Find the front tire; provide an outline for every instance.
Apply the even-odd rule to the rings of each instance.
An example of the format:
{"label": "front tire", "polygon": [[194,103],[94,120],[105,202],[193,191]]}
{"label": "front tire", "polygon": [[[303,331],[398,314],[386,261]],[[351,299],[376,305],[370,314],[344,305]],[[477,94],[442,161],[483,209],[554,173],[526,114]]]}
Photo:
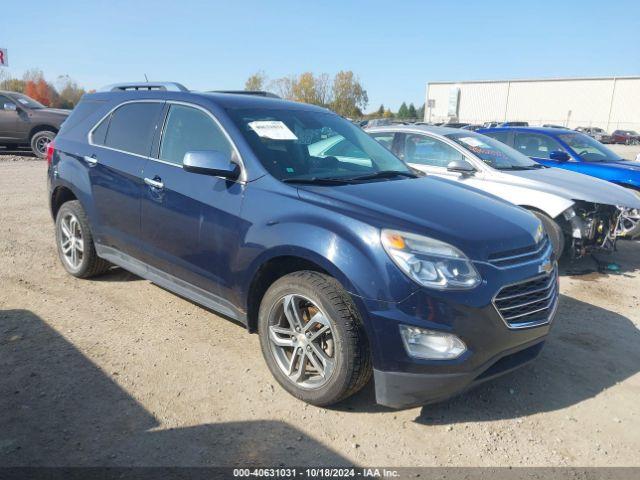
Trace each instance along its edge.
{"label": "front tire", "polygon": [[557,259],[560,259],[564,252],[565,242],[564,234],[559,224],[542,212],[532,211],[532,212],[542,223],[549,237],[552,244],[553,251]]}
{"label": "front tire", "polygon": [[46,156],[47,147],[50,142],[55,138],[55,132],[46,130],[44,131],[40,131],[34,134],[31,139],[30,144],[32,150],[35,155],[39,158],[44,159]]}
{"label": "front tire", "polygon": [[57,251],[61,262],[67,272],[72,275],[79,278],[87,278],[101,274],[110,269],[110,264],[97,255],[91,232],[86,214],[79,201],[74,200],[65,203],[61,206],[56,216],[55,226]]}
{"label": "front tire", "polygon": [[372,370],[368,344],[356,307],[347,293],[336,280],[329,276],[314,271],[300,271],[285,276],[274,282],[264,295],[259,312],[258,327],[262,352],[270,371],[281,386],[296,398],[318,406],[327,406],[343,400],[360,390],[370,378]]}

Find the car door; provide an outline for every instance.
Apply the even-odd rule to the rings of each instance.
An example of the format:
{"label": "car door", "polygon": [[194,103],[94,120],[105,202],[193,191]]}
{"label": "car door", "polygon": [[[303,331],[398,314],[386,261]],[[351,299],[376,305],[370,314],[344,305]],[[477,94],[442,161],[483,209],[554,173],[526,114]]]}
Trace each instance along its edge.
{"label": "car door", "polygon": [[197,106],[169,102],[157,153],[145,169],[144,181],[147,183],[142,201],[142,236],[147,254],[146,261],[152,266],[209,293],[226,296],[232,287],[230,253],[236,249],[242,228],[239,217],[244,190],[243,183],[207,175],[187,172],[181,167],[184,156],[188,151],[213,150],[222,152],[230,158],[237,158],[237,151],[212,114]]}
{"label": "car door", "polygon": [[7,141],[14,141],[18,139],[17,132],[18,132],[19,112],[18,114],[16,103],[8,97],[4,95],[0,95],[0,140]]}
{"label": "car door", "polygon": [[84,157],[89,173],[95,210],[93,222],[98,243],[113,248],[139,259],[144,253],[141,245],[140,214],[142,194],[145,188],[143,181],[143,170],[148,160],[154,136],[159,129],[164,101],[137,101],[122,104],[114,110],[90,131],[91,154]]}

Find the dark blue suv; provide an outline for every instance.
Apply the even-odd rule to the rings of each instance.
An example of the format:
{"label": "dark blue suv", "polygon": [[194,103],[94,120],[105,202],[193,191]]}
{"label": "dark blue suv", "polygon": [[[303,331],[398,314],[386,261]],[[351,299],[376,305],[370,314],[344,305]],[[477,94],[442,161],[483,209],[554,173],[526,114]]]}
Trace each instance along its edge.
{"label": "dark blue suv", "polygon": [[[86,279],[117,265],[259,332],[264,359],[278,382],[295,397],[317,405],[329,405],[356,393],[373,375],[378,403],[399,407],[437,401],[528,362],[539,353],[555,313],[558,297],[557,272],[549,241],[535,215],[480,191],[434,177],[419,177],[389,151],[351,123],[325,109],[257,94],[191,92],[177,84],[128,84],[84,96],[48,149],[50,202],[60,260],[69,274]],[[316,144],[334,136],[344,139],[338,152],[318,152]]]}

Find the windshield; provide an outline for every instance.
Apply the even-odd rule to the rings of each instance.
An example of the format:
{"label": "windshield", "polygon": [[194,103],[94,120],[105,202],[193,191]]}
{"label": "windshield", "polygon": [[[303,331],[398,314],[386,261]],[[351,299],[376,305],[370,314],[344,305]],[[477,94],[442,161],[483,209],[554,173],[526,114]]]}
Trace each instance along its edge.
{"label": "windshield", "polygon": [[282,181],[336,179],[343,180],[368,177],[383,172],[397,172],[401,175],[409,176],[411,171],[404,163],[359,128],[335,114],[315,111],[289,109],[230,109],[226,111],[239,129],[265,168],[276,178]]}
{"label": "windshield", "polygon": [[33,109],[41,109],[46,107],[33,99],[25,95],[21,94],[12,94],[13,98],[21,105],[28,108]]}
{"label": "windshield", "polygon": [[542,166],[533,161],[526,156],[497,140],[483,135],[467,133],[457,133],[447,134],[446,136],[475,155],[488,165],[499,170],[513,170],[539,168]]}
{"label": "windshield", "polygon": [[617,161],[622,160],[622,158],[599,142],[591,137],[587,135],[579,133],[569,133],[558,135],[558,137],[570,147],[583,161],[590,162]]}

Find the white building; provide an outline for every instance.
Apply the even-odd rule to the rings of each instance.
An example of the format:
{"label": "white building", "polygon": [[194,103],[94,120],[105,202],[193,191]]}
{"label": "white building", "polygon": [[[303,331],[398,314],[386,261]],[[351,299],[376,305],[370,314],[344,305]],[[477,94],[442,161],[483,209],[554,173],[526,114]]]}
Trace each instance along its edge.
{"label": "white building", "polygon": [[434,82],[427,84],[426,95],[425,121],[436,122],[456,121],[477,124],[492,121],[525,121],[532,125],[554,124],[574,128],[580,126],[591,126],[603,128],[609,132],[617,129],[640,130],[640,76],[632,77],[578,78],[487,81]]}

